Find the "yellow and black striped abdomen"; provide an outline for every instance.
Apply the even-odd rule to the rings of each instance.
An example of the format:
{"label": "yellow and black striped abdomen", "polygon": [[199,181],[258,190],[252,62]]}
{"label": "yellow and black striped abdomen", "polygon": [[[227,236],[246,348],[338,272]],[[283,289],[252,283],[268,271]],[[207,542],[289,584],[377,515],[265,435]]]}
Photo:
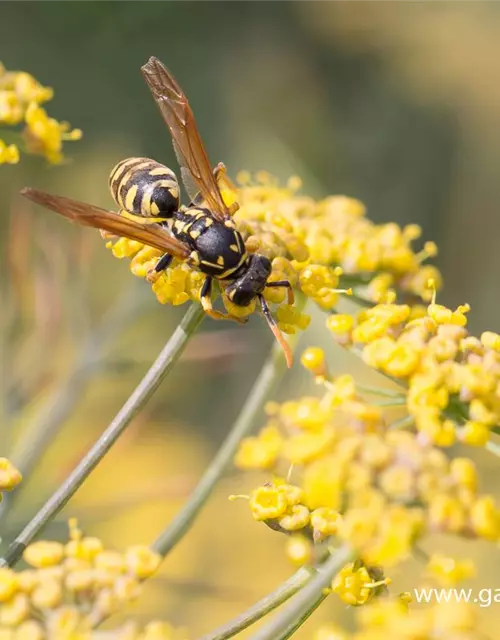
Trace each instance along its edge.
{"label": "yellow and black striped abdomen", "polygon": [[173,171],[157,162],[151,159],[134,157],[123,160],[116,165],[110,174],[109,183],[112,196],[119,207],[130,213],[144,217],[170,218],[179,208],[180,201],[178,181]]}

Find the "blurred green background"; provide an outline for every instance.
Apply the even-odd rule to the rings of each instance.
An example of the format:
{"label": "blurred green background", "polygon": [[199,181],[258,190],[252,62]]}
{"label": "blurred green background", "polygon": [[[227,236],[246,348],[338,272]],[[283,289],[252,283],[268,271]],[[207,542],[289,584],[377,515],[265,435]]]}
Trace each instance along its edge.
{"label": "blurred green background", "polygon": [[[2,454],[42,435],[42,460],[8,513],[6,541],[29,514],[54,489],[112,417],[168,337],[184,310],[158,306],[146,283],[134,280],[126,263],[112,259],[97,234],[70,228],[60,220],[35,213],[15,195],[26,183],[105,206],[113,206],[106,186],[110,169],[123,157],[146,154],[177,170],[169,136],[138,70],[151,54],[161,58],[173,72],[189,97],[212,161],[224,160],[233,176],[239,169],[264,169],[283,178],[299,173],[310,195],[344,194],[361,199],[375,222],[420,223],[424,240],[436,240],[446,285],[438,300],[451,306],[471,303],[470,327],[475,332],[500,326],[498,287],[500,220],[498,209],[500,190],[500,7],[499,3],[279,2],[184,2],[3,2],[0,7],[1,60],[8,69],[24,69],[55,90],[55,99],[46,106],[50,114],[84,130],[84,140],[65,146],[71,163],[48,168],[40,158],[23,158],[18,166],[0,168],[0,223],[3,264],[3,409]],[[62,517],[76,513],[87,532],[101,535],[114,546],[151,541],[180,505],[236,415],[272,342],[265,325],[256,318],[244,329],[208,321],[174,373],[124,439],[99,468]],[[232,475],[225,480],[204,516],[165,566],[165,583],[142,603],[142,615],[160,614],[182,624],[193,617],[192,632],[200,633],[235,614],[289,574],[279,536],[252,522],[243,504],[227,504],[226,495],[251,488],[255,480]],[[303,343],[322,343],[321,319],[317,319]],[[292,375],[287,393],[306,384],[301,372]],[[335,350],[339,371],[354,362]],[[51,536],[64,536],[62,524],[51,528]],[[494,463],[485,457],[486,478]]]}

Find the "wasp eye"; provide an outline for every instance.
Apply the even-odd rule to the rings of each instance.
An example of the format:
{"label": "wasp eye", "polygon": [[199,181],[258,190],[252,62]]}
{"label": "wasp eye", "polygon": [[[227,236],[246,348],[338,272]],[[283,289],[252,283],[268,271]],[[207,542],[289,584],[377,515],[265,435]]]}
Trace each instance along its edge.
{"label": "wasp eye", "polygon": [[257,295],[256,291],[246,282],[241,282],[242,278],[227,287],[226,294],[232,303],[238,306],[248,306]]}

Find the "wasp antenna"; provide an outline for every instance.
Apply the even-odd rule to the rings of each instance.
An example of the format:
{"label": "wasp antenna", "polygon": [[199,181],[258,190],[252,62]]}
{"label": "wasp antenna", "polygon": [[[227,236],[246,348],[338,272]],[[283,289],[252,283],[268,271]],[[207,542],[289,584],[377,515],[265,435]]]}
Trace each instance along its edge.
{"label": "wasp antenna", "polygon": [[262,311],[270,329],[283,350],[286,362],[288,368],[291,368],[293,363],[293,355],[289,345],[285,339],[272,315],[263,295],[259,294],[258,298],[260,302]]}

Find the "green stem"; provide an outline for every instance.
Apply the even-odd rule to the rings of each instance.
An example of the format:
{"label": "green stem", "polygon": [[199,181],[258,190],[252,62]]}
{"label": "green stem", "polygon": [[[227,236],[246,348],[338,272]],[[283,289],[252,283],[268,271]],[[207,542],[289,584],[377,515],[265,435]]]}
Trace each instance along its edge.
{"label": "green stem", "polygon": [[11,566],[20,558],[26,547],[33,539],[65,505],[122,434],[132,419],[146,403],[175,364],[190,338],[204,317],[203,309],[199,304],[193,303],[156,360],[105,431],[98,440],[65,481],[54,493],[7,549],[5,556],[0,561],[0,566]]}
{"label": "green stem", "polygon": [[384,407],[401,406],[406,406],[407,402],[406,396],[401,396],[401,397],[388,400],[374,402],[370,403],[374,406]]}
{"label": "green stem", "polygon": [[276,615],[271,621],[252,636],[250,640],[282,640],[290,635],[299,623],[303,622],[314,608],[318,606],[320,599],[323,595],[323,590],[328,587],[335,576],[344,566],[355,558],[355,554],[347,545],[338,550],[318,569],[318,573],[307,583],[284,610]]}
{"label": "green stem", "polygon": [[312,569],[301,568],[287,580],[281,584],[278,588],[260,600],[241,614],[236,617],[232,620],[200,638],[199,640],[226,640],[234,636],[259,620],[282,604],[294,595],[310,580],[313,573]]}
{"label": "green stem", "polygon": [[485,448],[491,453],[498,457],[500,457],[500,444],[497,443],[490,440],[486,443]]}
{"label": "green stem", "polygon": [[288,627],[276,640],[287,640],[292,637],[297,630],[303,625],[312,614],[326,598],[328,594],[322,592],[316,599],[312,601],[307,611],[297,620]]}
{"label": "green stem", "polygon": [[[340,282],[339,286],[343,288],[353,287],[358,286],[368,286],[377,274],[377,272],[365,272],[367,273],[351,274],[343,273],[340,277]],[[371,302],[372,307],[375,303]]]}
{"label": "green stem", "polygon": [[[108,349],[112,342],[146,307],[141,302],[141,292],[134,285],[125,294],[109,311],[104,317],[102,323],[88,338],[83,345],[71,370],[67,374],[62,384],[49,397],[37,412],[32,424],[26,430],[8,457],[26,478],[52,443],[80,397],[89,379],[103,364],[103,352]],[[23,483],[17,490],[4,498],[0,508],[0,518],[4,519],[23,493]]]}
{"label": "green stem", "polygon": [[[265,401],[271,396],[287,369],[284,356],[280,346],[275,344],[269,357],[257,379],[244,405],[231,430],[181,511],[160,535],[152,545],[153,550],[163,556],[167,555],[186,533],[205,504],[213,489],[224,472],[231,463],[241,439],[247,435],[254,425],[255,420]],[[297,340],[295,335],[289,341],[291,349],[295,348]]]}
{"label": "green stem", "polygon": [[402,395],[400,391],[398,391],[369,386],[356,383],[356,388],[362,392],[374,395],[391,398],[400,398]]}

